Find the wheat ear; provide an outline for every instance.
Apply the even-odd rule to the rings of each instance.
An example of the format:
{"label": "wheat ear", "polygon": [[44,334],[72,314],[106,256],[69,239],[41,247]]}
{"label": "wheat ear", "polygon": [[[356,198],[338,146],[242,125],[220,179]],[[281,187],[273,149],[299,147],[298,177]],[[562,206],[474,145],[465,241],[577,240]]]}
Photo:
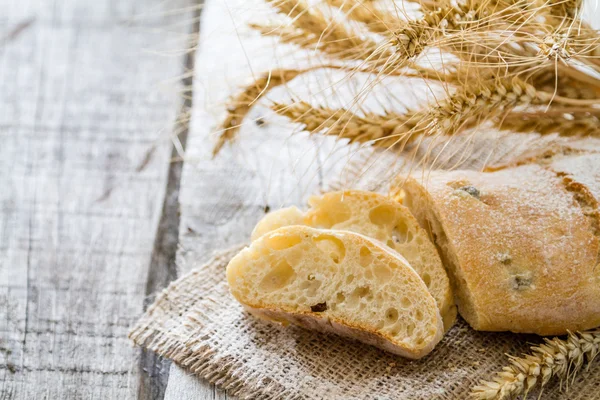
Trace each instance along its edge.
{"label": "wheat ear", "polygon": [[368,61],[374,58],[374,54],[379,58],[386,57],[385,52],[381,52],[378,45],[374,42],[369,40],[365,40],[353,35],[350,31],[346,31],[347,37],[344,39],[331,40],[320,35],[308,32],[293,25],[272,25],[250,24],[251,28],[259,32],[264,36],[274,36],[284,43],[292,44],[310,51],[318,51],[340,61],[356,61],[361,60]]}
{"label": "wheat ear", "polygon": [[381,34],[388,37],[400,22],[392,13],[380,11],[368,2],[356,0],[325,0],[328,4],[339,9],[344,12],[346,17],[352,20],[365,24],[369,30],[375,33]]}
{"label": "wheat ear", "polygon": [[360,116],[346,109],[333,109],[325,107],[315,107],[303,101],[300,101],[286,105],[275,103],[272,107],[275,112],[288,118],[295,122],[303,125],[305,130],[311,133],[322,133],[339,138],[349,139],[350,143],[357,142],[363,143],[368,142],[380,147],[390,147],[396,145],[414,129],[418,122],[415,114],[400,114],[389,112],[382,115],[373,113],[366,113]]}
{"label": "wheat ear", "polygon": [[421,128],[429,134],[440,132],[448,135],[452,135],[468,126],[471,122],[480,123],[507,112],[518,106],[527,106],[537,104],[541,104],[544,100],[548,100],[548,96],[540,93],[531,85],[517,78],[499,80],[492,84],[478,84],[451,95],[424,113],[420,121]]}
{"label": "wheat ear", "polygon": [[472,389],[471,397],[478,400],[491,400],[514,399],[517,395],[526,394],[532,389],[538,387],[543,389],[553,378],[557,378],[566,383],[567,389],[570,381],[583,366],[585,362],[591,363],[600,351],[600,331],[596,330],[582,333],[569,333],[566,339],[555,338],[551,339],[545,339],[543,344],[531,347],[531,353],[521,357],[510,357],[510,365],[503,368],[502,372],[498,372],[492,381],[483,381]]}
{"label": "wheat ear", "polygon": [[295,27],[302,30],[307,33],[314,35],[327,42],[344,42],[348,46],[360,46],[370,40],[362,39],[357,36],[352,34],[343,24],[326,17],[322,12],[314,7],[310,7],[304,0],[268,0],[268,3],[280,13],[292,19],[291,24]]}
{"label": "wheat ear", "polygon": [[213,156],[217,154],[226,143],[234,139],[240,127],[243,120],[248,113],[253,104],[275,87],[280,86],[290,81],[299,75],[309,71],[308,69],[277,69],[263,75],[254,81],[251,85],[247,86],[238,94],[229,101],[226,116],[219,129],[221,132],[213,149]]}
{"label": "wheat ear", "polygon": [[586,113],[568,113],[557,115],[548,115],[541,112],[539,113],[512,113],[506,116],[502,121],[497,124],[498,128],[516,132],[536,132],[545,135],[557,133],[562,136],[585,136],[600,137],[600,117]]}

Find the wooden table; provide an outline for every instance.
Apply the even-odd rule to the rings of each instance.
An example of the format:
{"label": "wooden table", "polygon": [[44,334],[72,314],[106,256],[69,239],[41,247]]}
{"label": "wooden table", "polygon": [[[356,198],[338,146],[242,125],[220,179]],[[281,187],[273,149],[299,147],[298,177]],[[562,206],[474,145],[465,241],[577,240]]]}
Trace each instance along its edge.
{"label": "wooden table", "polygon": [[[252,111],[236,145],[211,160],[212,130],[222,114],[225,98],[254,73],[273,67],[302,63],[285,48],[276,50],[274,43],[249,32],[244,24],[269,14],[263,0],[210,0],[202,13],[200,45],[196,52],[200,10],[197,0],[0,0],[0,399],[222,399],[228,396],[166,361],[132,347],[126,333],[157,292],[177,276],[209,258],[212,251],[246,241],[253,225],[267,210],[290,204],[302,204],[308,195],[328,186],[327,177],[340,177],[339,171],[351,155],[331,142],[290,134],[294,129],[259,104]],[[308,82],[293,89],[315,98],[326,96]],[[196,63],[193,91],[189,72]],[[180,157],[187,146],[185,162]]]}

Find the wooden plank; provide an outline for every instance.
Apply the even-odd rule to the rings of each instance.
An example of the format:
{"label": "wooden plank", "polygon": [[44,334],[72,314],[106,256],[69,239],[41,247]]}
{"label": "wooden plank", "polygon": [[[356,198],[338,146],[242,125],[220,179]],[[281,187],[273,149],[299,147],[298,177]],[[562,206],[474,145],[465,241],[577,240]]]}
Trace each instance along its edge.
{"label": "wooden plank", "polygon": [[160,0],[51,1],[0,0],[0,237],[0,399],[135,398],[140,388],[137,354],[126,337],[129,328],[142,311],[155,235],[163,205],[171,147],[169,135],[181,102],[176,82],[161,86],[161,82],[182,73],[182,55],[166,56],[167,50],[185,49],[190,12],[165,13],[188,5],[187,0],[164,2]]}
{"label": "wooden plank", "polygon": [[[150,305],[154,299],[154,294],[168,285],[168,283],[176,278],[177,272],[175,263],[177,250],[180,215],[179,196],[183,160],[178,153],[185,150],[189,128],[189,115],[193,102],[193,74],[199,27],[198,21],[201,11],[200,2],[197,7],[193,10],[192,15],[188,47],[189,49],[184,58],[185,73],[181,81],[182,87],[183,103],[176,123],[173,130],[177,133],[177,146],[172,146],[171,153],[171,162],[169,168],[166,185],[166,193],[155,239],[146,287],[146,294],[151,294],[146,299],[144,308]],[[140,360],[140,389],[138,393],[138,399],[163,399],[169,376],[171,361],[142,348]]]}
{"label": "wooden plank", "polygon": [[[259,106],[254,109],[241,133],[239,142],[233,147],[227,147],[215,160],[211,159],[211,152],[214,141],[211,134],[224,108],[224,101],[238,86],[247,83],[253,72],[267,71],[276,57],[273,43],[250,32],[245,25],[252,18],[263,18],[270,10],[262,0],[224,2],[210,1],[205,4],[202,16],[199,51],[196,60],[193,115],[181,186],[180,250],[177,259],[180,274],[207,260],[213,252],[247,240],[254,225],[268,210],[291,204],[301,204],[308,195],[318,191],[322,183],[318,168],[323,167],[317,146],[306,135],[290,137],[293,127],[281,125],[281,119],[272,119],[266,108]],[[176,366],[172,366],[165,398],[169,400],[184,398],[225,399],[227,395],[208,383],[191,376]],[[251,120],[268,115],[259,125]],[[245,54],[252,54],[251,60],[246,59]]]}

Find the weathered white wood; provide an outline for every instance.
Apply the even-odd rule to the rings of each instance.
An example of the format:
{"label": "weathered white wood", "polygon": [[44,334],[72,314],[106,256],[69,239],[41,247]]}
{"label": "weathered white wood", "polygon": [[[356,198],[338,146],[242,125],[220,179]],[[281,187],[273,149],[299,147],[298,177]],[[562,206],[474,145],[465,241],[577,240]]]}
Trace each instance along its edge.
{"label": "weathered white wood", "polygon": [[[268,210],[291,204],[300,204],[322,187],[323,161],[333,147],[331,141],[317,142],[304,135],[290,136],[294,128],[259,104],[252,111],[234,146],[227,147],[213,160],[210,156],[215,137],[211,135],[223,111],[225,99],[238,87],[251,81],[252,72],[261,73],[274,66],[274,60],[296,67],[299,63],[291,58],[278,54],[274,42],[250,31],[246,25],[251,19],[264,21],[271,11],[263,0],[207,1],[202,14],[200,45],[196,60],[193,113],[181,187],[180,250],[177,257],[180,274],[207,260],[212,252],[247,240],[254,225]],[[197,398],[224,399],[227,395],[207,383],[190,376],[178,367],[172,365],[165,400],[175,400],[196,392]],[[345,157],[344,153],[329,155],[330,159]],[[284,90],[277,90],[271,97],[283,94]],[[253,122],[259,117],[260,124]]]}
{"label": "weathered white wood", "polygon": [[164,197],[171,144],[168,136],[181,103],[176,84],[160,84],[184,71],[181,54],[167,56],[154,53],[186,48],[190,11],[168,15],[164,12],[188,6],[188,1],[136,0],[64,1],[0,0],[0,211],[0,399],[121,399],[136,398],[139,389],[138,352],[127,339],[128,330],[143,309],[150,258]]}
{"label": "weathered white wood", "polygon": [[165,399],[192,400],[216,399],[212,386],[206,384],[194,376],[179,368],[172,368],[170,373],[169,380],[175,382],[180,382],[180,385],[168,385],[165,394]]}

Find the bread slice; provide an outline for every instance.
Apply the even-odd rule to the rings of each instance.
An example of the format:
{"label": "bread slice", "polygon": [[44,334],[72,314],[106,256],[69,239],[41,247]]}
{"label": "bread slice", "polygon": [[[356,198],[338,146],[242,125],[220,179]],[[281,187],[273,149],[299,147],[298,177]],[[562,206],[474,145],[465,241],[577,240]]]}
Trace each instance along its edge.
{"label": "bread slice", "polygon": [[267,214],[257,225],[252,234],[252,241],[266,233],[283,226],[294,225],[305,225],[317,228],[343,230],[355,232],[376,239],[402,255],[422,278],[436,302],[444,321],[445,332],[451,327],[456,319],[457,311],[448,277],[435,246],[431,243],[425,230],[420,227],[417,221],[408,209],[391,198],[374,192],[356,191],[339,191],[311,197],[309,201],[310,209],[304,212],[295,207],[286,208]]}
{"label": "bread slice", "polygon": [[416,359],[427,355],[440,340],[443,334],[443,324],[435,301],[420,278],[402,257],[364,236],[346,231],[321,230],[302,226],[291,226],[278,229],[262,236],[232,259],[227,268],[227,278],[232,295],[251,312],[259,317],[287,324],[291,323],[315,330],[330,332],[353,338],[405,357]]}
{"label": "bread slice", "polygon": [[564,170],[561,174],[539,165],[524,165],[489,173],[472,171],[431,172],[424,181],[400,179],[406,192],[405,203],[424,226],[429,226],[454,282],[459,311],[471,326],[477,330],[507,331],[553,335],[600,326],[600,265],[598,265],[599,239],[594,233],[593,219],[579,203],[579,194],[565,187],[562,175],[569,169],[574,174],[564,176],[583,181],[583,168],[592,171],[593,158],[585,158],[577,171],[557,163],[551,167]]}

